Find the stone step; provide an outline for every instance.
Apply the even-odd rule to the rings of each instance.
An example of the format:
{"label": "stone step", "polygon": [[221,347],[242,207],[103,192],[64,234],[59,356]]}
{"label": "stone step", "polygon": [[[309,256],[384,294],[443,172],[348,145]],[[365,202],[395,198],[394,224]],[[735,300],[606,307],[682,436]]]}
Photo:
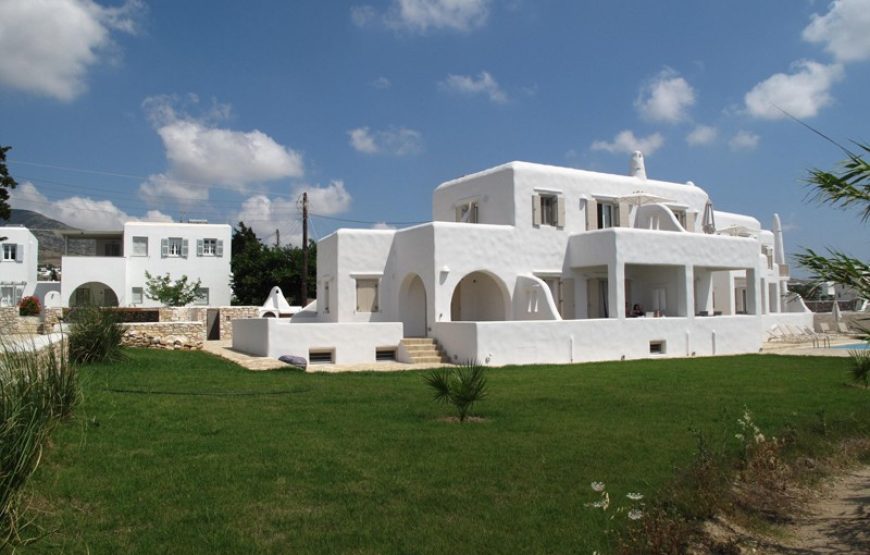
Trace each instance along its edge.
{"label": "stone step", "polygon": [[433,338],[402,338],[401,344],[409,363],[420,364],[442,363],[447,362],[447,358],[437,341]]}
{"label": "stone step", "polygon": [[414,345],[435,345],[437,341],[433,338],[403,338],[401,341],[402,344],[407,346]]}

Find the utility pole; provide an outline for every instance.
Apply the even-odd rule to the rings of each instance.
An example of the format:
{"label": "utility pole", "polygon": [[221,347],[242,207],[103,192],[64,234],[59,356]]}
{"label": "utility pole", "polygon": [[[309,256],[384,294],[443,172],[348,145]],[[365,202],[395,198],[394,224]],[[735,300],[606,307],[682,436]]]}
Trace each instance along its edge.
{"label": "utility pole", "polygon": [[308,197],[307,192],[303,192],[302,208],[303,220],[303,240],[302,251],[303,255],[302,266],[300,292],[300,297],[303,307],[308,304],[307,290],[308,268]]}
{"label": "utility pole", "polygon": [[276,229],[276,237],[275,248],[280,247],[280,231],[277,227]]}

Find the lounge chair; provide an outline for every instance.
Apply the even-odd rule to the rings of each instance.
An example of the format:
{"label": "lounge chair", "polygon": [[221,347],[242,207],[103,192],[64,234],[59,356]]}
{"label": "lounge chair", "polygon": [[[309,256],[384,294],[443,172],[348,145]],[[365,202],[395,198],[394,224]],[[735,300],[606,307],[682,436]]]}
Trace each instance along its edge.
{"label": "lounge chair", "polygon": [[838,322],[837,324],[839,332],[842,334],[847,334],[847,335],[852,333],[849,329],[848,325],[846,323],[842,322]]}

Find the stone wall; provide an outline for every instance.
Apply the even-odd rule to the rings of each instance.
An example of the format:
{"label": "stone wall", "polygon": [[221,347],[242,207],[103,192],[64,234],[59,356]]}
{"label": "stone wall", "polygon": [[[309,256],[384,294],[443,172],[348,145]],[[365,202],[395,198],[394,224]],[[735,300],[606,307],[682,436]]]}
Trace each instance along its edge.
{"label": "stone wall", "polygon": [[43,317],[43,333],[52,333],[56,325],[60,323],[63,317],[63,308],[43,308],[42,319]]}
{"label": "stone wall", "polygon": [[4,335],[21,334],[36,334],[40,332],[40,318],[31,316],[25,317],[20,316],[18,307],[0,307],[0,334]]}
{"label": "stone wall", "polygon": [[144,323],[125,323],[120,326],[125,330],[122,339],[122,345],[131,347],[156,348],[174,350],[198,350],[202,348],[204,337],[204,328],[201,322],[195,321],[176,321],[172,322]]}
{"label": "stone wall", "polygon": [[159,309],[160,322],[200,322],[206,334],[207,315],[209,310],[218,310],[220,317],[220,340],[232,340],[232,328],[231,321],[235,319],[248,318],[256,318],[259,308],[254,306],[223,306],[221,307],[163,307]]}

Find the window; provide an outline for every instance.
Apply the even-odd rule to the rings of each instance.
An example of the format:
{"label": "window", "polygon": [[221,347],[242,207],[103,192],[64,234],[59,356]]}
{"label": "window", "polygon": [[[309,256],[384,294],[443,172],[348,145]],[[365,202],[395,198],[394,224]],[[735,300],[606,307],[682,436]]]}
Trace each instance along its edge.
{"label": "window", "polygon": [[673,209],[672,211],[675,217],[683,229],[687,229],[687,215],[685,210],[681,210]]}
{"label": "window", "polygon": [[132,256],[137,256],[148,257],[148,237],[133,237],[132,242]]}
{"label": "window", "polygon": [[334,363],[335,354],[334,349],[309,349],[309,364],[329,364]]}
{"label": "window", "polygon": [[20,259],[18,245],[9,243],[3,243],[3,261],[15,261]]}
{"label": "window", "polygon": [[182,257],[186,258],[188,255],[188,240],[176,237],[172,237],[161,240],[161,257]]}
{"label": "window", "polygon": [[357,295],[356,312],[378,312],[378,279],[356,279],[356,291]]}
{"label": "window", "polygon": [[197,239],[197,256],[205,256],[222,257],[223,253],[223,241],[213,238]]}
{"label": "window", "polygon": [[598,229],[610,228],[619,226],[619,208],[618,204],[609,202],[599,201],[597,205],[598,225]]}
{"label": "window", "polygon": [[8,283],[0,286],[0,306],[16,306],[23,295],[23,286],[12,283]]}
{"label": "window", "polygon": [[200,306],[205,306],[209,305],[209,288],[204,287],[200,287],[198,291],[200,295],[194,300],[192,304]]}
{"label": "window", "polygon": [[132,290],[131,300],[131,304],[137,305],[141,305],[144,301],[143,288],[141,287],[133,287]]}
{"label": "window", "polygon": [[108,242],[103,245],[104,256],[113,257],[121,257],[121,243],[112,241],[114,242]]}
{"label": "window", "polygon": [[548,226],[563,227],[565,222],[565,213],[564,200],[562,196],[557,194],[535,194],[533,197],[533,224],[537,226],[547,225]]}
{"label": "window", "polygon": [[477,200],[472,200],[470,201],[464,202],[456,206],[456,222],[465,223],[479,223],[479,206]]}

